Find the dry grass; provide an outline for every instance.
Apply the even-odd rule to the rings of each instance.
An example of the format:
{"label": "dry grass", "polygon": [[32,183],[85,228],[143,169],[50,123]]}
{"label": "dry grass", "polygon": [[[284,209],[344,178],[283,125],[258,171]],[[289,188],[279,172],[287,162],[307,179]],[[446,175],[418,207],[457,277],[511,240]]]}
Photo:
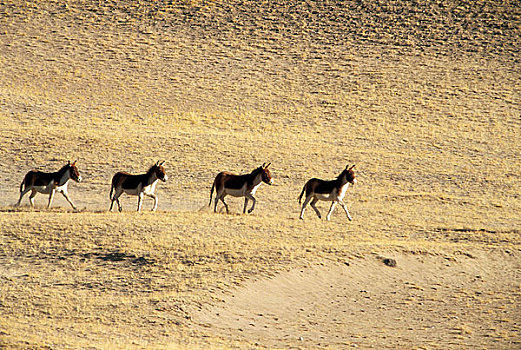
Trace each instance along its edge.
{"label": "dry grass", "polygon": [[[48,345],[52,347],[93,345],[101,347],[166,346],[173,343],[189,346],[206,340],[192,334],[190,310],[212,301],[216,291],[229,289],[249,277],[265,275],[309,261],[347,261],[374,252],[399,251],[440,255],[452,259],[462,256],[472,256],[476,250],[484,249],[488,251],[519,250],[519,231],[489,235],[480,232],[458,231],[446,232],[438,237],[435,232],[429,232],[427,241],[424,237],[410,238],[399,235],[364,231],[361,223],[348,226],[342,222],[327,223],[316,220],[300,221],[294,218],[213,214],[204,212],[166,212],[137,215],[133,213],[114,214],[85,212],[76,214],[56,210],[52,211],[22,211],[2,213],[2,296],[4,337],[8,344]],[[516,329],[516,319],[501,324],[508,329]],[[505,294],[502,303],[507,303],[507,298],[516,298]]]}
{"label": "dry grass", "polygon": [[[245,346],[244,340],[202,334],[191,326],[189,307],[210,302],[216,289],[226,289],[246,279],[322,259],[339,261],[381,251],[419,252],[450,257],[468,252],[507,251],[518,257],[521,243],[520,151],[521,102],[519,50],[521,11],[516,2],[431,1],[413,6],[399,0],[365,4],[326,2],[318,4],[294,1],[272,3],[200,2],[112,1],[101,4],[88,2],[15,1],[0,3],[0,182],[2,186],[0,221],[0,343],[10,347],[153,347],[211,345]],[[246,172],[269,160],[277,186],[260,188],[257,207],[252,216],[212,214],[206,209],[212,177],[221,170]],[[77,159],[85,182],[71,185],[70,195],[83,212],[71,213],[63,199],[55,199],[56,210],[13,210],[20,180],[29,169],[56,170],[67,160]],[[331,223],[320,221],[308,209],[305,222],[298,221],[298,193],[308,177],[334,178],[346,163],[356,163],[360,184],[349,191],[348,206],[355,221],[348,223],[338,208]],[[124,214],[107,214],[110,176],[118,170],[142,172],[158,159],[165,159],[171,181],[159,185],[159,213],[135,215],[136,198],[123,198]],[[498,336],[483,340],[497,339],[506,348],[519,326],[519,312],[510,321],[495,323],[490,332]],[[453,325],[462,336],[475,334],[473,324]],[[229,199],[233,211],[239,214],[242,201]],[[41,207],[46,201],[40,194],[35,200]],[[403,346],[418,345],[413,338]]]}

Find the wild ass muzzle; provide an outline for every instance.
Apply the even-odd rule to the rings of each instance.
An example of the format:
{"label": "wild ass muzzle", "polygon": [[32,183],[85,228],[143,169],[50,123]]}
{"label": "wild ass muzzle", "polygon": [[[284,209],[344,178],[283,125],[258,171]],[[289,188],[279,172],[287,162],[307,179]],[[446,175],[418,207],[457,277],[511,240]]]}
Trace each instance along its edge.
{"label": "wild ass muzzle", "polygon": [[329,222],[332,213],[337,203],[339,203],[343,208],[350,222],[352,218],[343,200],[343,199],[350,184],[356,184],[357,182],[353,169],[355,165],[349,167],[348,165],[335,180],[327,181],[315,178],[310,179],[304,186],[299,198],[299,204],[304,193],[306,194],[305,200],[301,208],[300,219],[303,219],[306,206],[309,203],[320,219],[321,215],[318,209],[315,205],[319,200],[326,201],[332,201],[331,206],[326,218]]}
{"label": "wild ass muzzle", "polygon": [[224,200],[225,196],[228,195],[235,197],[245,197],[243,212],[244,214],[247,208],[248,200],[252,200],[253,203],[251,207],[248,211],[249,214],[255,209],[256,199],[254,196],[261,183],[263,182],[269,185],[273,185],[273,180],[270,172],[268,168],[271,163],[265,163],[260,167],[255,169],[250,174],[238,175],[228,172],[221,172],[216,176],[211,189],[209,206],[211,205],[213,193],[215,188],[216,195],[214,205],[214,212],[217,212],[217,206],[219,199],[223,203],[226,209],[227,213],[229,213],[229,209],[227,204]]}
{"label": "wild ass muzzle", "polygon": [[50,208],[52,204],[54,196],[56,192],[61,193],[70,204],[74,210],[78,210],[68,195],[68,181],[71,179],[77,182],[81,182],[82,178],[76,166],[76,160],[72,164],[69,160],[68,163],[56,172],[49,173],[33,170],[28,172],[25,176],[20,186],[20,195],[17,206],[20,206],[23,196],[30,191],[31,191],[29,198],[31,206],[34,207],[34,198],[37,193],[49,194],[48,206],[46,207]]}
{"label": "wild ass muzzle", "polygon": [[158,200],[157,195],[154,193],[158,180],[165,182],[167,181],[168,177],[163,166],[164,161],[160,163],[159,161],[144,174],[135,175],[125,172],[118,172],[113,176],[110,194],[111,204],[109,211],[112,211],[114,202],[118,203],[118,208],[121,213],[122,207],[118,198],[124,193],[138,196],[138,202],[137,211],[141,212],[142,202],[145,195],[154,199],[154,204],[152,211],[157,210]]}

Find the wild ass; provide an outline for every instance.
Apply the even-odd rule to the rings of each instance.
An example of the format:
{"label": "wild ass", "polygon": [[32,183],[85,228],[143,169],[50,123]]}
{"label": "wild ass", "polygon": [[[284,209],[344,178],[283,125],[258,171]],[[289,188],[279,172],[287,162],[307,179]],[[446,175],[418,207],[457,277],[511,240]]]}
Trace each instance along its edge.
{"label": "wild ass", "polygon": [[306,206],[310,201],[311,206],[315,211],[320,219],[321,218],[321,214],[315,205],[318,200],[328,201],[332,201],[331,206],[326,218],[327,218],[328,222],[337,202],[341,204],[349,220],[353,220],[352,219],[344,202],[343,199],[350,184],[356,184],[357,182],[353,169],[355,165],[348,168],[348,165],[335,180],[327,181],[315,178],[310,179],[305,185],[298,199],[300,204],[304,192],[307,194],[301,210],[300,219],[303,219]]}
{"label": "wild ass", "polygon": [[251,213],[255,209],[256,200],[254,196],[262,181],[270,186],[274,183],[268,168],[271,163],[267,164],[265,163],[260,167],[255,169],[250,174],[238,175],[228,172],[221,172],[216,176],[211,189],[209,206],[211,205],[213,193],[215,188],[216,194],[214,208],[215,213],[219,199],[223,203],[226,209],[227,213],[229,213],[229,209],[227,204],[224,200],[225,195],[230,195],[234,197],[245,197],[243,212],[244,214],[247,208],[248,200],[252,200],[253,204],[247,213]]}
{"label": "wild ass", "polygon": [[154,204],[152,211],[157,210],[158,200],[157,195],[154,193],[158,180],[167,181],[168,177],[163,166],[164,161],[160,163],[159,161],[144,174],[135,175],[125,172],[119,172],[114,175],[112,179],[112,184],[110,193],[111,205],[109,211],[112,211],[114,202],[117,202],[119,211],[122,212],[122,207],[119,201],[121,194],[125,193],[138,196],[138,204],[137,211],[140,212],[144,195],[148,196],[154,199]]}
{"label": "wild ass", "polygon": [[50,208],[55,194],[57,192],[61,193],[70,204],[75,211],[76,207],[68,195],[68,190],[67,188],[69,179],[72,179],[77,182],[81,182],[82,178],[76,166],[76,160],[72,164],[69,162],[56,172],[49,173],[33,170],[28,172],[25,176],[20,186],[20,195],[17,206],[20,206],[23,197],[27,192],[31,191],[29,198],[31,206],[34,207],[34,198],[37,193],[49,194],[48,206],[46,207]]}

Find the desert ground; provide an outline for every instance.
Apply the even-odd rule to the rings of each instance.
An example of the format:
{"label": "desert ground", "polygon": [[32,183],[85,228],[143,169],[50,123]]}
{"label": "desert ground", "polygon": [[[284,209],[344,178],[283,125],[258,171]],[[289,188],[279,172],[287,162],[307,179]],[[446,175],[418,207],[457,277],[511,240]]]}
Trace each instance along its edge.
{"label": "desert ground", "polygon": [[[213,348],[520,349],[521,342],[521,5],[515,1],[292,1],[149,1],[11,1],[0,1],[0,318],[0,349],[184,349]],[[242,198],[227,198],[232,213],[214,213],[208,205],[212,181],[219,171],[246,173],[269,161],[275,185],[259,187],[255,212],[242,215]],[[346,165],[355,164],[358,183],[348,189],[346,202],[354,221],[349,221],[338,206],[329,222],[324,219],[329,203],[319,202],[322,220],[309,207],[301,221],[298,195],[308,178],[334,179]],[[158,185],[159,210],[151,213],[152,199],[145,199],[143,213],[136,213],[137,197],[122,196],[123,212],[108,212],[111,176],[118,171],[143,173],[158,160],[164,161],[169,180]],[[49,210],[46,195],[36,195],[36,208],[29,207],[28,194],[16,208],[22,178],[29,170],[56,171],[68,161],[76,161],[84,181],[70,184],[69,194],[80,210],[74,211],[59,194]]]}

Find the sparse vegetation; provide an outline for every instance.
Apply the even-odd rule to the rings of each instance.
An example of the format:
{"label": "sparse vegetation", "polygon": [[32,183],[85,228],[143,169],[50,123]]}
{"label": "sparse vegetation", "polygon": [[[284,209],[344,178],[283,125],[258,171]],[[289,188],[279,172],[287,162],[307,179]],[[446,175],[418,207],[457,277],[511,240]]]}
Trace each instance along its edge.
{"label": "sparse vegetation", "polygon": [[[42,348],[285,347],[345,346],[373,338],[366,346],[414,346],[518,348],[521,341],[519,299],[521,248],[520,64],[521,8],[515,1],[346,1],[111,1],[0,1],[0,181],[3,190],[0,206],[0,348]],[[411,310],[422,302],[425,315],[436,315],[444,323],[429,324],[420,318],[373,325],[382,307],[391,308],[392,297],[359,292],[367,289],[361,276],[352,302],[363,300],[366,319],[357,314],[336,315],[361,325],[339,340],[333,334],[311,343],[309,337],[271,338],[264,333],[203,327],[195,318],[204,307],[217,304],[220,293],[252,279],[307,265],[369,261],[375,256],[398,257],[395,269],[379,263],[387,281],[401,281],[395,310]],[[349,189],[346,199],[353,221],[337,213],[328,224],[312,215],[299,222],[298,194],[309,177],[334,178],[347,163],[356,163],[358,185]],[[269,161],[276,185],[259,189],[255,213],[241,216],[242,200],[229,199],[233,214],[212,214],[207,207],[212,180],[219,171],[247,172]],[[69,160],[77,160],[84,182],[71,184],[69,190],[81,212],[69,211],[63,198],[55,198],[55,208],[44,210],[45,196],[36,196],[37,209],[13,208],[24,173],[33,168],[52,172]],[[133,212],[137,199],[122,196],[125,213],[108,213],[111,175],[120,170],[142,173],[158,160],[164,160],[170,181],[158,185],[159,211],[150,214],[151,200],[145,200],[141,216]],[[413,260],[434,263],[427,275]],[[301,329],[280,319],[266,325]],[[416,268],[413,272],[402,269],[404,260]]]}

